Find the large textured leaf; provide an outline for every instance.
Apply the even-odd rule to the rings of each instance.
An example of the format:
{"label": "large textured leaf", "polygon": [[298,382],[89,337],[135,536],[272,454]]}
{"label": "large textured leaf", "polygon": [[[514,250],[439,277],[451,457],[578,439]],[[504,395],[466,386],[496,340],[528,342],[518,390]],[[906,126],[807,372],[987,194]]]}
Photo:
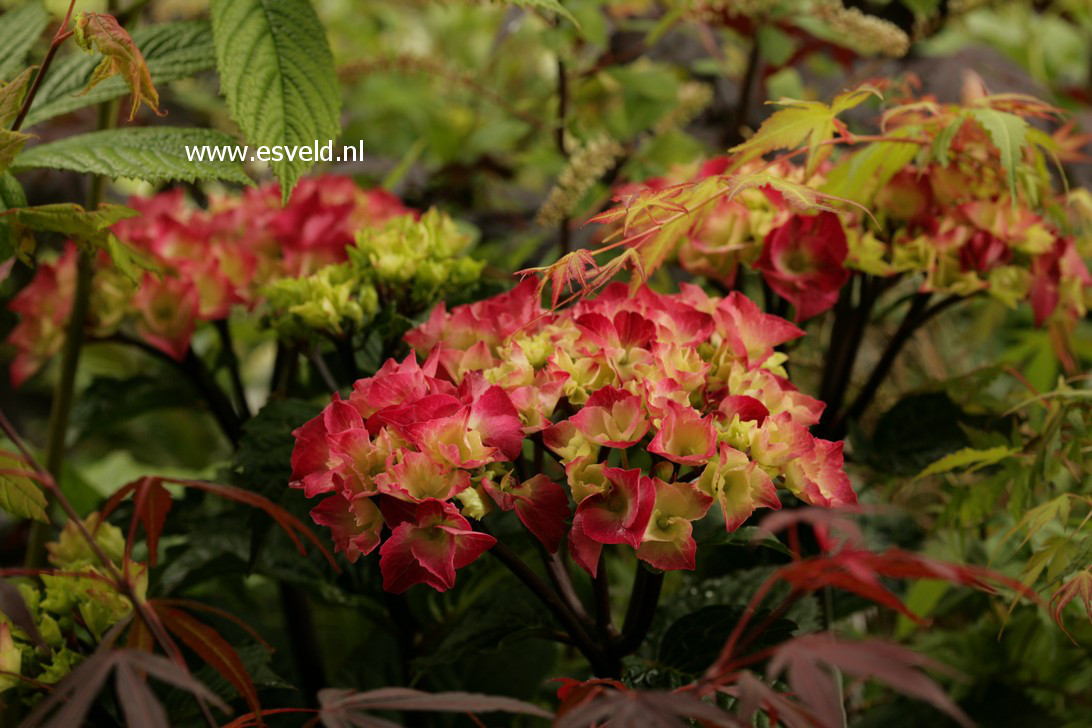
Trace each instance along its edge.
{"label": "large textured leaf", "polygon": [[967,111],[988,133],[993,143],[999,151],[1001,164],[1007,179],[1010,193],[1015,199],[1016,191],[1016,165],[1020,159],[1025,142],[1028,125],[1024,119],[1014,114],[990,108],[975,108]]}
{"label": "large textured leaf", "polygon": [[149,127],[99,131],[75,136],[30,148],[16,159],[12,169],[51,168],[116,177],[126,177],[152,182],[179,180],[191,182],[201,179],[216,179],[245,184],[251,183],[239,161],[189,161],[186,147],[229,147],[236,143],[232,137],[214,130],[167,127]]}
{"label": "large textured leaf", "polygon": [[[316,140],[325,143],[339,135],[340,93],[332,57],[324,30],[309,0],[211,0],[211,16],[222,91],[227,99],[231,114],[251,144],[262,146],[287,145],[312,145]],[[283,199],[287,200],[292,188],[312,164],[298,158],[272,163],[274,172],[281,182]]]}
{"label": "large textured leaf", "polygon": [[0,509],[21,518],[29,518],[42,522],[48,522],[46,511],[47,501],[41,489],[27,474],[27,468],[21,461],[9,456],[0,455]]}
{"label": "large textured leaf", "polygon": [[0,80],[7,79],[22,69],[25,65],[27,53],[50,21],[48,14],[38,0],[31,0],[0,14]]}
{"label": "large textured leaf", "polygon": [[[133,41],[143,54],[154,84],[159,85],[190,76],[215,67],[215,52],[210,24],[204,19],[151,25],[137,29],[132,34]],[[128,91],[122,78],[108,78],[85,93],[80,93],[89,83],[102,58],[99,54],[74,53],[55,63],[43,82],[27,117],[26,125],[30,126],[83,107],[122,96]]]}

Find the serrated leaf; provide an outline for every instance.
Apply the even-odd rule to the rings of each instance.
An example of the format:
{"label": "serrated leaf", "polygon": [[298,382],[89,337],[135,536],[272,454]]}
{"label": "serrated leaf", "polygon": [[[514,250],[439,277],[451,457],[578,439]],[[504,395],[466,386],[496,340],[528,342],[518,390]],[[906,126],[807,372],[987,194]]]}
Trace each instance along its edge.
{"label": "serrated leaf", "polygon": [[959,469],[972,472],[983,467],[997,463],[1015,454],[1018,450],[1005,446],[998,446],[992,448],[984,449],[964,448],[943,457],[933,463],[920,472],[914,480]]}
{"label": "serrated leaf", "polygon": [[1014,114],[989,108],[972,108],[967,111],[984,129],[999,152],[1001,165],[1005,172],[1010,194],[1015,202],[1016,190],[1016,165],[1020,158],[1025,142],[1028,125],[1026,120]]}
{"label": "serrated leaf", "polygon": [[20,518],[28,518],[42,522],[48,522],[48,517],[46,512],[47,502],[44,494],[39,486],[27,475],[21,474],[27,472],[26,466],[19,460],[6,456],[0,456],[0,509]]}
{"label": "serrated leaf", "polygon": [[[338,136],[341,99],[333,59],[324,30],[309,0],[211,0],[211,17],[222,91],[227,99],[232,118],[239,124],[248,142],[260,146],[302,146],[333,139]],[[296,182],[313,164],[298,158],[272,162],[273,171],[281,183],[282,198],[286,202]]]}
{"label": "serrated leaf", "polygon": [[7,83],[0,81],[0,129],[6,127],[17,117],[23,103],[27,89],[38,66],[33,66],[25,69],[15,78]]}
{"label": "serrated leaf", "polygon": [[[875,142],[866,146],[835,166],[826,176],[826,180],[822,187],[823,192],[854,201],[867,206],[876,192],[880,189],[900,170],[910,163],[918,151],[919,145],[913,143]],[[917,129],[899,129],[893,136],[912,136]]]}
{"label": "serrated leaf", "polygon": [[27,150],[16,159],[12,169],[47,168],[62,169],[111,177],[125,177],[152,182],[179,180],[190,182],[209,179],[224,180],[246,185],[252,184],[239,161],[189,160],[186,148],[235,146],[236,140],[224,133],[208,129],[165,127],[148,127],[93,132],[39,145]]}
{"label": "serrated leaf", "polygon": [[806,174],[810,176],[824,157],[820,144],[834,137],[836,128],[835,117],[840,113],[855,107],[872,95],[879,95],[873,87],[866,86],[837,95],[830,106],[822,102],[783,99],[775,103],[784,107],[767,118],[751,138],[730,150],[734,154],[738,155],[734,163],[735,167],[775,150],[791,150],[807,145]]}
{"label": "serrated leaf", "polygon": [[0,17],[0,79],[6,79],[25,65],[27,53],[39,37],[49,22],[49,15],[38,0],[32,0],[4,12]]}
{"label": "serrated leaf", "polygon": [[[153,82],[157,86],[190,76],[215,67],[215,51],[210,24],[205,19],[156,24],[133,30],[132,39],[143,55]],[[88,84],[102,59],[101,55],[76,53],[67,56],[53,64],[52,70],[43,81],[26,120],[27,127],[89,105],[123,96],[127,91],[124,81],[117,77],[106,79],[85,93],[79,94]]]}
{"label": "serrated leaf", "polygon": [[9,214],[20,227],[36,231],[56,233],[81,240],[93,239],[116,222],[140,215],[137,211],[122,205],[103,203],[96,210],[90,211],[75,203],[57,203],[53,204],[12,209]]}
{"label": "serrated leaf", "polygon": [[22,150],[26,143],[31,137],[24,133],[0,129],[0,174],[4,174]]}
{"label": "serrated leaf", "polygon": [[946,126],[934,140],[932,148],[932,154],[934,159],[942,166],[947,166],[949,162],[949,154],[952,141],[965,122],[964,116],[960,115]]}

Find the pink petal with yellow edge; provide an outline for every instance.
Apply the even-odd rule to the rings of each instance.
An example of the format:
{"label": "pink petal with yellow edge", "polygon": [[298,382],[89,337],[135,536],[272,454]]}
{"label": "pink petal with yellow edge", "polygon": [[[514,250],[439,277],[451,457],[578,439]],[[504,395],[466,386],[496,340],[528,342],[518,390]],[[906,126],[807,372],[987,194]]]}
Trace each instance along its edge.
{"label": "pink petal with yellow edge", "polygon": [[339,495],[334,495],[323,500],[309,512],[311,517],[316,524],[330,528],[335,545],[335,552],[344,552],[350,563],[354,563],[362,555],[366,555],[380,545],[380,536],[384,521],[379,509],[369,498],[360,498],[350,501]]}
{"label": "pink petal with yellow edge", "polygon": [[789,413],[783,412],[766,419],[758,429],[749,449],[754,460],[766,467],[781,467],[809,452],[814,447],[815,439],[804,426],[794,421]]}
{"label": "pink petal with yellow edge", "polygon": [[715,451],[717,440],[712,416],[703,417],[691,407],[669,402],[667,414],[662,420],[660,429],[655,436],[649,446],[649,451],[679,464],[692,465],[699,465],[708,461]]}
{"label": "pink petal with yellow edge", "polygon": [[575,563],[589,573],[593,578],[597,576],[598,565],[602,549],[602,543],[593,539],[586,535],[583,524],[583,514],[578,510],[568,536],[568,547],[570,556]]}
{"label": "pink petal with yellow edge", "polygon": [[786,465],[785,472],[786,484],[800,499],[812,505],[826,507],[837,507],[856,506],[857,498],[848,476],[844,470],[843,442],[832,442],[816,438],[814,449]]}
{"label": "pink petal with yellow edge", "polygon": [[724,416],[726,421],[731,422],[737,415],[742,422],[753,421],[761,424],[770,413],[766,406],[756,398],[744,395],[729,395],[722,400],[718,408],[719,412]]}
{"label": "pink petal with yellow edge", "polygon": [[520,484],[513,492],[516,498],[514,505],[517,515],[521,521],[539,540],[550,553],[555,553],[558,549],[565,532],[565,523],[571,514],[568,497],[561,486],[551,480],[545,475],[539,474]]}
{"label": "pink petal with yellow edge", "polygon": [[625,543],[635,547],[639,546],[651,515],[655,496],[652,480],[642,474],[640,469],[623,470],[618,468],[605,468],[603,472],[609,485],[609,490],[588,496],[578,505],[577,513],[583,515],[583,531],[590,538],[603,544]]}
{"label": "pink petal with yellow edge", "polygon": [[[424,583],[442,592],[454,586],[456,569],[468,565],[496,542],[491,536],[472,531],[467,520],[460,515],[452,504],[436,500],[427,500],[415,505],[411,517],[394,525],[391,535],[380,549],[380,566],[384,581],[384,589],[398,594],[417,583]],[[392,506],[390,512],[398,512],[400,517],[411,515],[406,506]],[[381,506],[388,522],[393,523],[393,519],[388,516],[388,504],[385,500]]]}
{"label": "pink petal with yellow edge", "polygon": [[646,541],[637,548],[637,557],[652,566],[665,571],[674,570],[694,570],[696,561],[696,544],[692,536],[682,541]]}
{"label": "pink petal with yellow edge", "polygon": [[464,490],[470,485],[470,475],[467,471],[453,469],[445,464],[438,463],[425,454],[413,451],[404,451],[396,462],[393,457],[388,462],[385,472],[379,473],[374,480],[380,492],[405,500],[419,502],[431,499],[448,500]]}
{"label": "pink petal with yellow edge", "polygon": [[499,387],[493,386],[480,395],[473,404],[468,422],[469,427],[481,432],[483,444],[495,448],[508,460],[515,460],[521,455],[524,437],[523,426],[518,413],[507,393]]}
{"label": "pink petal with yellow edge", "polygon": [[775,487],[769,475],[743,453],[727,445],[721,445],[721,453],[717,465],[720,470],[720,484],[715,496],[720,504],[723,512],[727,531],[731,532],[739,528],[753,513],[757,508],[762,507],[779,510],[781,506]]}
{"label": "pink petal with yellow edge", "polygon": [[584,407],[569,420],[586,438],[599,445],[616,448],[630,447],[640,441],[648,431],[650,424],[640,398],[624,390],[608,386],[598,390],[591,395]]}
{"label": "pink petal with yellow edge", "polygon": [[752,301],[738,292],[732,292],[717,305],[714,317],[717,324],[718,332],[728,340],[734,353],[747,361],[749,367],[758,367],[773,354],[774,347],[803,335],[803,331],[783,318],[762,312]]}

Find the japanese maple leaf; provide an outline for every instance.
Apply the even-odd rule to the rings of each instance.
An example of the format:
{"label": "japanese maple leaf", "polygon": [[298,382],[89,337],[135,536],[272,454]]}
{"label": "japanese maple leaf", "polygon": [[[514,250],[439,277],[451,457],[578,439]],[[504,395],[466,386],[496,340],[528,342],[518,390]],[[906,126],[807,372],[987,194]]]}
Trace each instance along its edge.
{"label": "japanese maple leaf", "polygon": [[75,36],[76,43],[87,52],[97,51],[103,55],[103,61],[96,67],[84,93],[111,76],[120,76],[129,88],[131,96],[130,120],[134,119],[142,103],[146,103],[158,115],[166,115],[158,110],[159,96],[152,82],[151,75],[143,56],[129,35],[112,15],[81,11],[76,17]]}

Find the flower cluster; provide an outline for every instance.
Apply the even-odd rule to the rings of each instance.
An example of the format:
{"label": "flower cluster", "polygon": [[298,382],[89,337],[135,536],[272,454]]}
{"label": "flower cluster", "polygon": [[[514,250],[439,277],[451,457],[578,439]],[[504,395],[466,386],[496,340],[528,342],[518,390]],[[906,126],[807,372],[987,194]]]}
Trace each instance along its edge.
{"label": "flower cluster", "polygon": [[[113,232],[153,267],[137,284],[126,278],[102,253],[96,262],[88,324],[92,336],[107,337],[128,326],[142,340],[175,359],[184,358],[197,323],[226,318],[234,306],[255,307],[268,283],[283,278],[309,275],[325,266],[345,261],[358,232],[398,217],[412,221],[417,215],[384,190],[359,188],[351,179],[333,176],[301,180],[287,205],[282,208],[279,186],[274,184],[211,200],[207,210],[188,205],[180,188],[148,198],[133,198],[128,204],[142,215],[116,223]],[[38,264],[34,280],[13,299],[9,307],[21,320],[8,339],[18,350],[10,374],[17,387],[60,350],[75,288],[76,247],[70,242],[55,262]]]}
{"label": "flower cluster", "polygon": [[[921,291],[966,296],[982,291],[1012,307],[1028,299],[1039,324],[1053,316],[1083,316],[1092,297],[1092,278],[1082,257],[1092,240],[1066,231],[1066,227],[1020,200],[1014,204],[1001,174],[984,175],[959,165],[934,163],[921,167],[910,165],[893,174],[876,189],[869,204],[871,218],[857,210],[839,214],[826,211],[803,213],[794,210],[777,190],[767,186],[720,198],[699,215],[676,249],[677,260],[684,269],[733,288],[740,265],[756,270],[774,292],[793,304],[797,322],[821,313],[834,306],[842,287],[856,271],[882,277],[917,273]],[[719,158],[705,163],[695,172],[681,171],[672,177],[647,180],[639,186],[659,192],[686,181],[698,182],[724,174],[731,159]],[[820,190],[829,189],[853,162],[852,157],[840,168],[826,162],[808,184]],[[804,180],[803,168],[783,160],[764,169],[765,173],[797,184]],[[977,128],[969,125],[963,135],[973,135]],[[737,172],[747,174],[754,164]],[[959,136],[956,142],[973,144]],[[638,186],[621,189],[623,195]]]}
{"label": "flower cluster", "polygon": [[478,281],[484,262],[465,255],[474,237],[463,230],[448,216],[432,208],[418,219],[408,216],[394,217],[383,224],[358,230],[355,244],[347,249],[348,261],[327,265],[309,276],[278,279],[264,289],[271,311],[271,324],[284,337],[303,341],[318,334],[343,336],[361,328],[366,319],[375,314],[381,304],[393,306],[405,316],[417,314],[439,299],[453,293],[462,292]]}
{"label": "flower cluster", "polygon": [[842,444],[818,440],[807,431],[819,418],[824,405],[790,385],[775,347],[803,334],[788,321],[762,312],[739,292],[717,299],[688,284],[675,296],[613,284],[596,297],[554,314],[541,308],[536,284],[527,280],[510,292],[447,312],[443,303],[405,339],[416,351],[403,362],[388,361],[375,376],[358,381],[346,400],[336,394],[321,414],[296,430],[292,484],[310,497],[326,496],[312,512],[315,522],[330,527],[336,547],[352,561],[378,547],[385,588],[398,592],[419,581],[443,590],[453,585],[456,571],[492,545],[494,539],[469,523],[495,510],[512,511],[549,551],[557,551],[565,537],[573,560],[594,575],[604,544],[627,544],[647,563],[662,569],[693,569],[696,549],[691,523],[708,516],[734,531],[758,508],[780,508],[779,487],[814,506],[853,505],[857,500],[842,466]]}

